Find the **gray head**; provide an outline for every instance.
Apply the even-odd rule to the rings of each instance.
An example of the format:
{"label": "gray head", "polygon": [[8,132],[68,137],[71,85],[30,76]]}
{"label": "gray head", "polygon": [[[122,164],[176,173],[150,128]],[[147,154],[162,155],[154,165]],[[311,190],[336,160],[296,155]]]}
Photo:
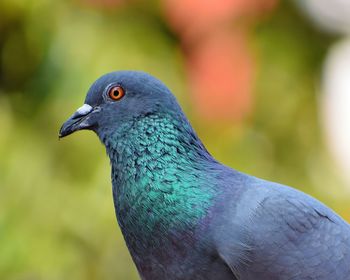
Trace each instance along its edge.
{"label": "gray head", "polygon": [[142,72],[132,71],[118,71],[105,74],[93,83],[87,94],[84,105],[77,110],[62,126],[59,133],[59,138],[64,137],[76,131],[84,129],[94,130],[98,134],[103,131],[114,130],[121,124],[152,114],[170,114],[176,118],[183,118],[182,112],[175,98],[167,87],[160,81],[148,74]]}

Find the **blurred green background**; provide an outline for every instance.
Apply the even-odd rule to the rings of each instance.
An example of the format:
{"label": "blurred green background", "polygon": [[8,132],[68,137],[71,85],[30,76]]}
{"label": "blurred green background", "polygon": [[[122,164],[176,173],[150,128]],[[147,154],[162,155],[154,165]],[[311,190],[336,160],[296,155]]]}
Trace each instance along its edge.
{"label": "blurred green background", "polygon": [[[128,1],[116,0],[90,1],[1,0],[0,5],[0,279],[138,279],[137,273],[129,255],[115,219],[111,190],[109,161],[101,144],[93,133],[84,131],[58,142],[58,130],[65,119],[82,104],[90,84],[99,76],[110,71],[122,69],[135,69],[149,72],[165,82],[175,94],[207,148],[217,159],[239,170],[256,176],[294,186],[320,199],[349,221],[350,199],[346,184],[339,175],[326,147],[320,117],[318,88],[324,59],[330,46],[338,38],[318,30],[291,1],[233,1],[229,8],[223,1],[216,1],[217,10],[211,7],[201,13],[205,5],[199,5],[196,11],[185,1]],[[186,21],[185,11],[192,13],[193,17]]]}

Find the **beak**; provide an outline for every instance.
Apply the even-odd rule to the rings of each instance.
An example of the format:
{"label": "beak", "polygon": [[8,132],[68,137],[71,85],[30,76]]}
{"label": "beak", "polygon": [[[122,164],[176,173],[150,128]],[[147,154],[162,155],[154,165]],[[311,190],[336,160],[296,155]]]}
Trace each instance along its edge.
{"label": "beak", "polygon": [[92,116],[94,112],[99,111],[98,107],[94,108],[88,104],[84,104],[84,105],[77,109],[77,110],[62,126],[59,132],[59,138],[62,138],[71,134],[76,131],[84,129],[91,129],[96,123],[94,116],[93,118]]}

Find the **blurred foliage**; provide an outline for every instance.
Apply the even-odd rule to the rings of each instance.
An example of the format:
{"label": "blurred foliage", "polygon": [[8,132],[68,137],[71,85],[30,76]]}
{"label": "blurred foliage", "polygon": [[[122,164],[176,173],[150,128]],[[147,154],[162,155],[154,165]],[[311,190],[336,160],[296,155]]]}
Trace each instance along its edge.
{"label": "blurred foliage", "polygon": [[89,5],[83,1],[3,0],[0,4],[0,270],[0,279],[138,279],[137,274],[115,220],[111,191],[109,163],[102,146],[91,132],[81,132],[59,142],[57,136],[60,124],[82,103],[90,83],[105,72],[121,69],[137,69],[151,73],[165,82],[177,96],[203,141],[214,156],[225,163],[245,172],[298,187],[327,203],[346,218],[350,219],[343,183],[336,176],[322,141],[322,133],[318,121],[316,86],[324,56],[333,39],[317,31],[295,9],[289,2],[281,2],[276,11],[251,29],[250,44],[258,67],[254,95],[254,111],[242,122],[207,122],[193,112],[184,66],[184,59],[178,39],[169,29],[156,1],[149,2],[135,1],[105,9]]}

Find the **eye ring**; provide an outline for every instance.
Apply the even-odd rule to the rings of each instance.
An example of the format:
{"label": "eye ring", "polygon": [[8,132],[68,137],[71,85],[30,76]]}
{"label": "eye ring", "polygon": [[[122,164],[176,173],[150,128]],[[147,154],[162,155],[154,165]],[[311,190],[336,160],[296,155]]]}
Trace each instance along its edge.
{"label": "eye ring", "polygon": [[108,92],[108,96],[114,101],[118,101],[119,100],[123,97],[124,97],[125,93],[124,89],[120,86],[114,86],[110,88]]}

